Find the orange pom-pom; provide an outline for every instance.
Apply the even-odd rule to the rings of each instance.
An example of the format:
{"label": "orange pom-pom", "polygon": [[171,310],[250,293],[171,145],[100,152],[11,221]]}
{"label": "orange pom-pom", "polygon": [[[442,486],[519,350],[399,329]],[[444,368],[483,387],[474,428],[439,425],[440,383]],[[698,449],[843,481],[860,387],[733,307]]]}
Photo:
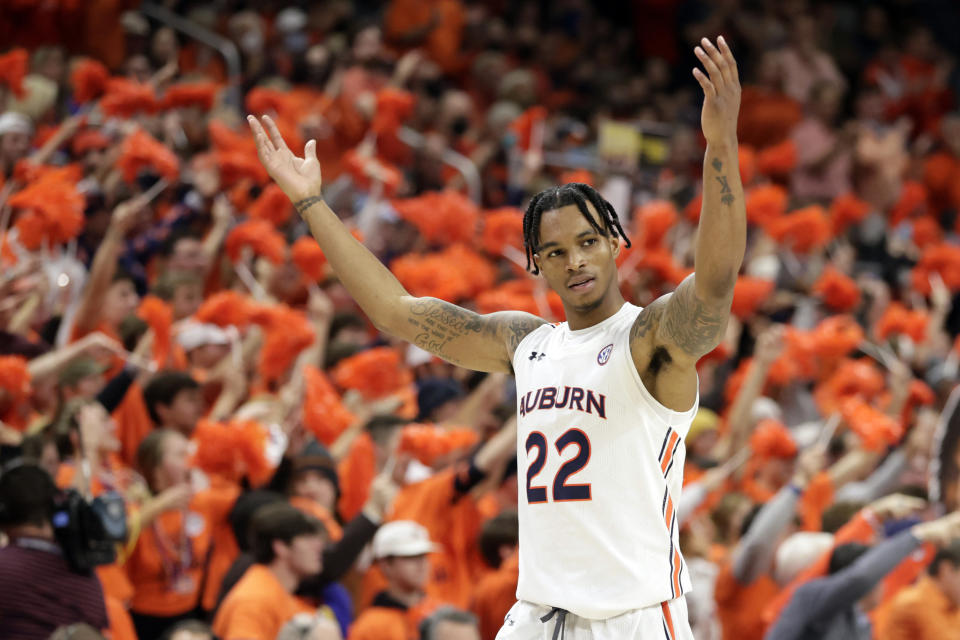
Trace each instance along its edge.
{"label": "orange pom-pom", "polygon": [[909,336],[915,343],[923,342],[929,320],[928,314],[920,310],[914,311],[908,310],[901,303],[893,302],[886,309],[874,328],[874,335],[881,340],[886,340],[893,334]]}
{"label": "orange pom-pom", "polygon": [[400,217],[417,227],[426,240],[432,243],[445,245],[457,242],[470,242],[474,235],[479,212],[476,206],[464,195],[455,191],[447,190],[440,192],[429,192],[417,197],[393,201],[393,205]]}
{"label": "orange pom-pom", "polygon": [[206,419],[201,419],[197,423],[191,435],[193,446],[192,465],[199,469],[208,475],[218,477],[233,483],[238,482],[242,477],[242,465],[235,448],[236,442],[234,429],[225,424]]}
{"label": "orange pom-pom", "polygon": [[257,255],[265,258],[274,264],[282,264],[285,258],[286,244],[282,235],[268,222],[264,220],[254,219],[239,224],[232,229],[225,240],[225,249],[228,256],[235,262],[241,261],[243,250],[248,247]]}
{"label": "orange pom-pom", "polygon": [[270,307],[263,307],[255,310],[252,316],[253,321],[262,326],[264,331],[264,340],[258,364],[258,372],[265,381],[272,382],[280,379],[294,362],[299,353],[311,345],[316,337],[313,327],[304,313],[295,310],[285,305],[277,305]]}
{"label": "orange pom-pom", "polygon": [[822,298],[825,304],[832,310],[838,312],[850,311],[858,305],[860,300],[859,288],[854,280],[831,265],[828,265],[814,284],[812,290],[814,294]]}
{"label": "orange pom-pom", "polygon": [[0,356],[0,388],[9,394],[14,402],[21,402],[31,394],[31,377],[29,372],[27,360],[20,356]]}
{"label": "orange pom-pom", "polygon": [[753,187],[747,192],[745,200],[747,219],[749,223],[763,227],[780,218],[785,214],[788,200],[788,193],[783,187],[773,184],[767,184]]}
{"label": "orange pom-pom", "polygon": [[794,381],[809,380],[813,378],[816,373],[815,340],[810,334],[787,326],[784,336],[784,350],[770,368],[768,378],[771,383],[782,386]]}
{"label": "orange pom-pom", "polygon": [[19,242],[30,251],[38,249],[46,243],[58,244],[67,242],[78,235],[84,224],[83,212],[85,203],[83,195],[78,192],[75,185],[80,176],[78,166],[71,165],[65,168],[45,172],[27,187],[11,196],[8,202],[12,208],[26,210],[18,218],[15,225],[19,233]]}
{"label": "orange pom-pom", "polygon": [[94,129],[86,129],[76,134],[71,141],[71,150],[74,156],[81,156],[92,150],[103,150],[110,146],[111,142],[110,139],[99,131]]}
{"label": "orange pom-pom", "polygon": [[305,387],[305,396],[303,408],[303,424],[320,442],[327,446],[332,445],[341,434],[352,424],[356,421],[357,417],[344,406],[339,395],[324,373],[315,367],[306,367],[304,371]]}
{"label": "orange pom-pom", "polygon": [[846,424],[861,438],[864,448],[873,451],[880,451],[886,446],[895,445],[903,435],[903,428],[897,421],[871,406],[860,398],[853,397],[843,400],[839,408]]}
{"label": "orange pom-pom", "polygon": [[678,265],[669,251],[662,247],[658,247],[651,250],[646,251],[638,263],[638,269],[644,269],[652,271],[658,280],[664,283],[675,285],[679,284],[686,275],[679,265]]}
{"label": "orange pom-pom", "polygon": [[255,155],[250,155],[240,152],[218,152],[214,152],[214,159],[220,174],[221,183],[225,187],[230,187],[243,180],[249,180],[258,184],[264,183],[269,177],[265,169]]}
{"label": "orange pom-pom", "polygon": [[513,280],[504,283],[493,289],[481,293],[476,297],[477,311],[483,314],[493,313],[499,311],[521,311],[537,315],[542,314],[533,295],[533,283],[527,280]]}
{"label": "orange pom-pom", "polygon": [[467,449],[477,442],[477,434],[471,429],[466,428],[446,429],[435,425],[409,424],[402,429],[397,451],[411,455],[427,467],[433,466],[439,458],[446,456],[454,452]]}
{"label": "orange pom-pom", "polygon": [[412,116],[415,104],[414,95],[406,91],[394,88],[385,88],[378,91],[376,95],[376,107],[371,126],[372,131],[379,136],[394,136],[401,125]]}
{"label": "orange pom-pom", "polygon": [[750,185],[753,181],[757,174],[757,166],[758,156],[756,151],[752,146],[741,144],[738,149],[738,161],[740,177],[743,185]]}
{"label": "orange pom-pom", "polygon": [[791,139],[786,139],[785,141],[760,151],[757,157],[757,170],[766,175],[780,177],[785,176],[792,172],[796,166],[797,160],[797,151],[795,142]]}
{"label": "orange pom-pom", "polygon": [[560,174],[559,181],[560,184],[578,183],[590,186],[595,186],[595,180],[593,175],[590,171],[583,169],[567,171]]}
{"label": "orange pom-pom", "polygon": [[227,152],[238,152],[248,155],[253,155],[256,159],[256,144],[252,136],[246,128],[241,132],[235,131],[220,121],[216,120],[211,120],[208,126],[208,133],[213,147],[216,151]]}
{"label": "orange pom-pom", "polygon": [[767,227],[767,232],[778,242],[800,253],[807,253],[825,246],[830,240],[832,232],[829,220],[824,209],[816,204],[793,212],[770,223]]}
{"label": "orange pom-pom", "polygon": [[195,318],[198,322],[215,324],[222,327],[233,326],[240,328],[246,327],[250,323],[254,309],[253,303],[247,298],[238,292],[228,290],[216,293],[205,300],[195,314]]}
{"label": "orange pom-pom", "polygon": [[875,400],[885,389],[884,377],[871,360],[865,358],[859,360],[845,359],[840,362],[830,377],[818,384],[814,390],[814,398],[822,414],[830,414],[840,409],[843,401],[852,397],[859,397],[865,401]]}
{"label": "orange pom-pom", "polygon": [[918,215],[925,215],[927,211],[927,191],[923,184],[916,181],[908,180],[902,184],[900,195],[897,201],[892,207],[889,213],[889,226],[895,226],[905,220]]}
{"label": "orange pom-pom", "polygon": [[751,435],[749,443],[754,455],[760,458],[770,458],[791,459],[797,454],[797,447],[793,437],[787,428],[777,420],[771,419],[766,419],[759,422]]}
{"label": "orange pom-pom", "polygon": [[272,477],[275,467],[268,458],[267,453],[269,434],[266,428],[257,422],[248,420],[234,420],[229,423],[230,427],[236,431],[236,449],[243,463],[246,476],[254,488],[261,487],[267,483]]}
{"label": "orange pom-pom", "polygon": [[375,180],[382,184],[383,195],[388,198],[394,197],[398,191],[403,180],[400,170],[380,158],[361,155],[353,149],[345,153],[343,157],[344,168],[350,175],[355,185],[364,190],[371,190]]}
{"label": "orange pom-pom", "polygon": [[110,78],[107,83],[106,90],[98,105],[105,115],[115,117],[127,119],[139,113],[151,113],[155,111],[157,105],[153,90],[150,85],[142,84],[122,78]]}
{"label": "orange pom-pom", "polygon": [[493,265],[483,256],[462,244],[453,244],[439,253],[438,257],[448,265],[448,269],[460,272],[462,278],[467,284],[467,296],[471,297],[492,287],[496,279],[496,271]]}
{"label": "orange pom-pom", "polygon": [[325,279],[327,262],[322,250],[317,242],[311,236],[302,236],[295,241],[291,249],[291,260],[305,277],[314,282],[321,282]]}
{"label": "orange pom-pom", "polygon": [[86,58],[76,63],[71,72],[70,79],[74,101],[79,104],[84,104],[100,97],[106,91],[110,76],[108,69],[97,60]]}
{"label": "orange pom-pom", "polygon": [[388,347],[378,347],[363,351],[339,362],[333,370],[332,379],[340,388],[357,390],[367,399],[382,398],[411,384],[412,377],[408,369],[403,366],[399,353]]}
{"label": "orange pom-pom", "polygon": [[288,113],[288,104],[286,93],[280,90],[261,87],[255,87],[248,92],[246,98],[246,105],[249,113],[261,115],[265,114],[274,115]]}
{"label": "orange pom-pom", "polygon": [[23,80],[26,75],[28,68],[28,54],[25,49],[19,48],[0,56],[0,84],[8,86],[19,99],[25,96],[25,91],[23,85]]}
{"label": "orange pom-pom", "polygon": [[699,193],[691,199],[684,208],[684,215],[685,219],[692,223],[698,223],[700,217],[703,197],[702,193]]}
{"label": "orange pom-pom", "polygon": [[863,327],[850,315],[835,315],[827,318],[820,322],[811,333],[814,351],[818,357],[825,361],[843,358],[859,347],[864,338]]}
{"label": "orange pom-pom", "polygon": [[483,249],[492,255],[498,256],[502,255],[504,247],[511,246],[520,251],[523,247],[523,212],[513,207],[505,207],[489,211],[484,215],[481,242]]}
{"label": "orange pom-pom", "polygon": [[943,243],[926,247],[922,253],[919,262],[912,273],[912,284],[915,290],[925,295],[929,295],[931,288],[928,278],[934,271],[940,275],[946,287],[952,292],[960,291],[960,247],[947,243]]}
{"label": "orange pom-pom", "polygon": [[163,110],[178,108],[198,107],[204,111],[212,110],[219,88],[215,83],[183,83],[168,88],[158,107]]}
{"label": "orange pom-pom", "polygon": [[770,280],[745,276],[739,276],[735,284],[731,312],[742,320],[753,316],[758,309],[774,290],[775,283]]}
{"label": "orange pom-pom", "polygon": [[524,151],[529,150],[531,146],[532,136],[534,127],[545,120],[547,116],[547,110],[541,106],[535,106],[528,109],[509,125],[511,129],[517,137],[517,146]]}
{"label": "orange pom-pom", "polygon": [[913,243],[922,250],[941,243],[943,239],[943,230],[936,218],[930,215],[925,215],[914,219],[913,224]]}
{"label": "orange pom-pom", "polygon": [[249,213],[252,218],[267,221],[276,226],[282,226],[288,222],[293,212],[293,205],[280,187],[272,183],[265,187],[261,194],[249,207]]}
{"label": "orange pom-pom", "polygon": [[469,295],[472,286],[458,269],[449,269],[450,265],[438,254],[430,254],[423,256],[409,254],[395,259],[390,265],[391,272],[412,295],[419,297],[432,297],[454,302],[464,299]]}
{"label": "orange pom-pom", "polygon": [[833,234],[837,235],[844,232],[852,224],[861,222],[869,213],[871,208],[870,204],[860,199],[853,193],[847,193],[839,196],[834,199],[830,206],[829,215],[832,225]]}
{"label": "orange pom-pom", "polygon": [[354,442],[345,458],[338,466],[337,473],[342,490],[338,503],[338,510],[344,521],[348,521],[357,516],[368,499],[370,486],[376,474],[376,450],[372,439],[368,433],[362,433]]}
{"label": "orange pom-pom", "polygon": [[676,223],[678,219],[678,214],[676,208],[672,202],[664,200],[655,200],[637,208],[634,213],[634,219],[635,229],[642,234],[643,241],[642,246],[648,249],[652,249],[661,245],[666,234]]}
{"label": "orange pom-pom", "polygon": [[147,295],[142,299],[136,315],[145,322],[153,332],[153,355],[158,367],[164,367],[170,355],[172,340],[173,308],[158,297],[151,295]]}
{"label": "orange pom-pom", "polygon": [[179,174],[179,161],[174,153],[168,148],[140,128],[125,139],[121,145],[120,155],[116,161],[116,165],[126,182],[132,183],[136,180],[139,172],[145,168],[152,169],[171,182],[175,182]]}

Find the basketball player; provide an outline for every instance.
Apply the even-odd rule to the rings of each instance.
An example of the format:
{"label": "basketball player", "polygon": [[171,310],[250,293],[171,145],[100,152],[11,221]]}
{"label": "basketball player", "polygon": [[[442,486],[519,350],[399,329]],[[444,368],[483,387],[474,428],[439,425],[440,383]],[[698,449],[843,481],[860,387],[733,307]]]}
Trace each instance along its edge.
{"label": "basketball player", "polygon": [[625,236],[615,211],[594,189],[582,184],[568,184],[536,194],[525,211],[524,234],[528,263],[562,299],[568,322],[555,326],[531,314],[508,311],[482,315],[438,299],[412,297],[381,262],[351,235],[323,200],[315,140],[307,142],[303,159],[290,152],[272,120],[249,117],[261,161],[307,222],[339,278],[379,330],[407,340],[452,363],[478,371],[515,373],[518,392],[518,439],[520,551],[519,600],[506,618],[498,640],[531,640],[566,635],[580,639],[691,638],[684,596],[692,584],[679,549],[675,506],[682,486],[683,440],[698,406],[697,360],[719,344],[730,312],[734,283],[744,255],[746,226],[743,191],[739,175],[736,131],[740,94],[737,65],[722,36],[715,45],[705,38],[695,52],[704,68],[692,71],[705,93],[701,122],[707,145],[703,174],[703,203],[695,256],[695,271],[672,292],[641,308],[625,302],[619,291],[615,261]]}

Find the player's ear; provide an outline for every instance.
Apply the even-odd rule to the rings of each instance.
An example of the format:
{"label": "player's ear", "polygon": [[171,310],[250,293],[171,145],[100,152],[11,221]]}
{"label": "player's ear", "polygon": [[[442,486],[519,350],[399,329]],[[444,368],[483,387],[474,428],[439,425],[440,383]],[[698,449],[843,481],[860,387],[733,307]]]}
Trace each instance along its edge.
{"label": "player's ear", "polygon": [[621,245],[620,238],[617,234],[612,234],[606,237],[607,240],[610,244],[612,254],[614,258],[618,257],[621,250]]}

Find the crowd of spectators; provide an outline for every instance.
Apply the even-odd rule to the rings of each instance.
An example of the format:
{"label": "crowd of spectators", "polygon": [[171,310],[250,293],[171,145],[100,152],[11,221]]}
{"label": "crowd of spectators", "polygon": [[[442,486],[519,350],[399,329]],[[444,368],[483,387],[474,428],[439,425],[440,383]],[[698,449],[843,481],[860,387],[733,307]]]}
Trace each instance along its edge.
{"label": "crowd of spectators", "polygon": [[[0,10],[0,329],[0,638],[137,639],[493,640],[515,596],[518,566],[515,389],[507,376],[469,372],[377,332],[354,304],[284,195],[266,178],[243,118],[248,113],[272,115],[292,149],[316,139],[328,203],[413,295],[442,297],[485,313],[516,308],[562,322],[560,300],[524,270],[521,208],[540,189],[563,182],[591,183],[615,205],[633,246],[621,252],[619,270],[625,299],[642,306],[671,289],[692,269],[703,150],[693,48],[702,36],[725,35],[740,63],[743,92],[738,134],[750,233],[726,339],[699,364],[700,408],[686,440],[681,545],[694,588],[687,598],[696,640],[827,638],[935,639],[958,638],[960,607],[960,420],[951,401],[960,362],[960,110],[960,8],[947,1],[655,0],[619,2],[503,0],[253,1],[11,0]],[[63,491],[72,488],[87,498],[120,496],[126,521],[114,561],[84,572],[63,549]],[[158,16],[179,15],[178,31]]]}

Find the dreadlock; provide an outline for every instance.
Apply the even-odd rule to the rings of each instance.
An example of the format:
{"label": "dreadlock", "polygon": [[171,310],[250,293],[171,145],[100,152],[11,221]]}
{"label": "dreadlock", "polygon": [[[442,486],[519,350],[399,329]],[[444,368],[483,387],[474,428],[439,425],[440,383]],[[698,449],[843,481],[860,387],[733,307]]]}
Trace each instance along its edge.
{"label": "dreadlock", "polygon": [[[625,247],[630,247],[631,243],[622,227],[617,214],[610,203],[605,200],[593,187],[583,183],[568,183],[539,192],[532,198],[525,212],[523,222],[523,233],[527,262],[527,269],[535,275],[539,274],[539,269],[533,259],[540,234],[540,224],[543,212],[574,204],[597,232],[604,236],[616,235],[625,240]],[[592,204],[600,219],[599,224],[590,213],[586,205],[588,201]]]}

